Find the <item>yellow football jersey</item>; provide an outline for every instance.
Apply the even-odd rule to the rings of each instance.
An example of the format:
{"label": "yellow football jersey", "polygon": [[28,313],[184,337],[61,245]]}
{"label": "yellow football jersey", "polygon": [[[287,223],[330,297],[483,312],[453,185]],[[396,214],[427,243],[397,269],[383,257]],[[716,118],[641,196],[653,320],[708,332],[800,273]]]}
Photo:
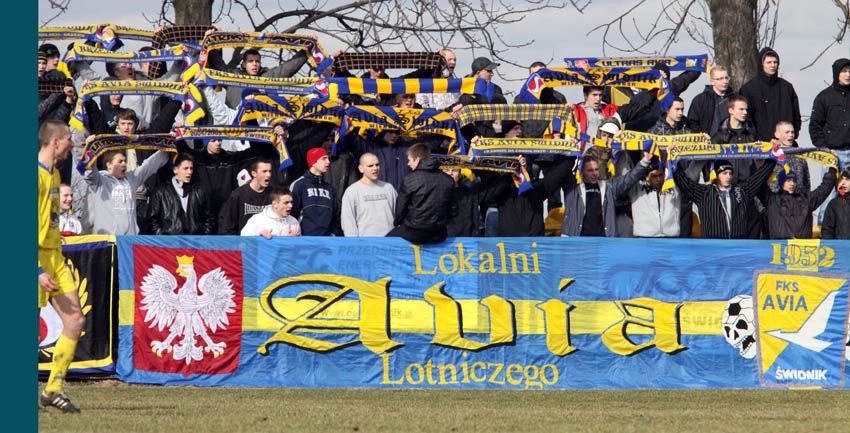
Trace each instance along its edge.
{"label": "yellow football jersey", "polygon": [[61,242],[59,230],[59,217],[60,213],[59,194],[60,176],[57,170],[49,170],[39,162],[38,169],[38,248],[47,249],[53,248],[57,249],[61,248]]}

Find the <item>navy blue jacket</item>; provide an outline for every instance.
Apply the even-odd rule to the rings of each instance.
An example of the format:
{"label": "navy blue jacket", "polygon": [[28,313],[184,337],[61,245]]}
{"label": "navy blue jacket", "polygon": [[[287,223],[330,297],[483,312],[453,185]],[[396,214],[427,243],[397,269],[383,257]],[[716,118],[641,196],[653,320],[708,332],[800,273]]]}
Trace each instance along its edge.
{"label": "navy blue jacket", "polygon": [[293,204],[291,215],[300,221],[302,235],[309,236],[318,236],[341,235],[341,230],[338,218],[339,213],[335,211],[336,202],[335,198],[336,192],[334,187],[323,180],[321,176],[315,176],[309,171],[292,183],[291,188],[293,195]]}

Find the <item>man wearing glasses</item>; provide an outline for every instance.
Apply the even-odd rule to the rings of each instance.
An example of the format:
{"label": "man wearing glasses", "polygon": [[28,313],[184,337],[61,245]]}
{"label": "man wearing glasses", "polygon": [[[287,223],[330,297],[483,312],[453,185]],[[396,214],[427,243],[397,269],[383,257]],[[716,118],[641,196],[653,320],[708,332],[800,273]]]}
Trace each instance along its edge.
{"label": "man wearing glasses", "polygon": [[722,124],[729,116],[727,108],[729,99],[735,92],[730,87],[730,79],[727,68],[717,65],[711,68],[710,75],[710,84],[706,86],[704,91],[694,98],[688,112],[688,128],[693,132],[702,132],[712,135],[717,132]]}

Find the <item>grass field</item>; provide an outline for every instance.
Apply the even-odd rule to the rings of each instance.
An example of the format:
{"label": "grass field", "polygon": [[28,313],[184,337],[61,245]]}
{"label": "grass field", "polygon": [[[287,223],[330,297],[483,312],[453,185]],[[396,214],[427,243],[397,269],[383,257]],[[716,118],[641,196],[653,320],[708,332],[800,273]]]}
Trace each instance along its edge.
{"label": "grass field", "polygon": [[313,389],[172,387],[133,385],[112,380],[70,383],[67,390],[83,411],[80,415],[65,415],[52,408],[39,412],[39,432],[167,432],[171,433],[272,432],[650,432],[772,433],[850,432],[850,391],[722,390],[638,390],[544,391]]}

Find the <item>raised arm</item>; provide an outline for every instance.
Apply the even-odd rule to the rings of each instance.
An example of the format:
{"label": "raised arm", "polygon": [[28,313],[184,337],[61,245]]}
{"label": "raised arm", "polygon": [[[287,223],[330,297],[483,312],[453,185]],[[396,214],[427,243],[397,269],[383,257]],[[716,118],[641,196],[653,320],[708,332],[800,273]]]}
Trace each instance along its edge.
{"label": "raised arm", "polygon": [[816,189],[811,192],[809,199],[809,212],[813,211],[823,203],[828,198],[836,183],[836,177],[837,173],[835,169],[829,168],[824,175],[821,183]]}
{"label": "raised arm", "polygon": [[[681,189],[684,194],[694,202],[698,202],[704,195],[709,187],[708,185],[703,185],[692,179],[687,174],[687,169],[680,169],[675,172],[674,176],[675,184]],[[696,164],[692,164],[691,167],[696,166]]]}
{"label": "raised arm", "polygon": [[134,191],[140,184],[145,182],[148,178],[156,173],[158,169],[166,164],[169,159],[168,154],[160,149],[148,158],[135,170],[126,173],[126,176]]}
{"label": "raised arm", "polygon": [[225,104],[212,87],[206,85],[202,91],[214,123],[216,125],[231,125],[235,119],[238,110],[232,109]]}
{"label": "raised arm", "polygon": [[742,189],[748,198],[754,197],[762,187],[764,187],[768,178],[772,172],[776,163],[771,159],[769,159],[757,169],[755,173],[740,184]]}
{"label": "raised arm", "polygon": [[646,175],[649,171],[649,162],[652,156],[649,152],[643,152],[643,157],[635,168],[631,170],[624,176],[617,177],[609,181],[615,198],[619,198],[625,194],[640,180],[646,177]]}
{"label": "raised arm", "polygon": [[700,77],[701,72],[697,71],[684,71],[676,77],[670,80],[670,84],[671,90],[676,96],[680,95],[687,90],[690,85]]}

